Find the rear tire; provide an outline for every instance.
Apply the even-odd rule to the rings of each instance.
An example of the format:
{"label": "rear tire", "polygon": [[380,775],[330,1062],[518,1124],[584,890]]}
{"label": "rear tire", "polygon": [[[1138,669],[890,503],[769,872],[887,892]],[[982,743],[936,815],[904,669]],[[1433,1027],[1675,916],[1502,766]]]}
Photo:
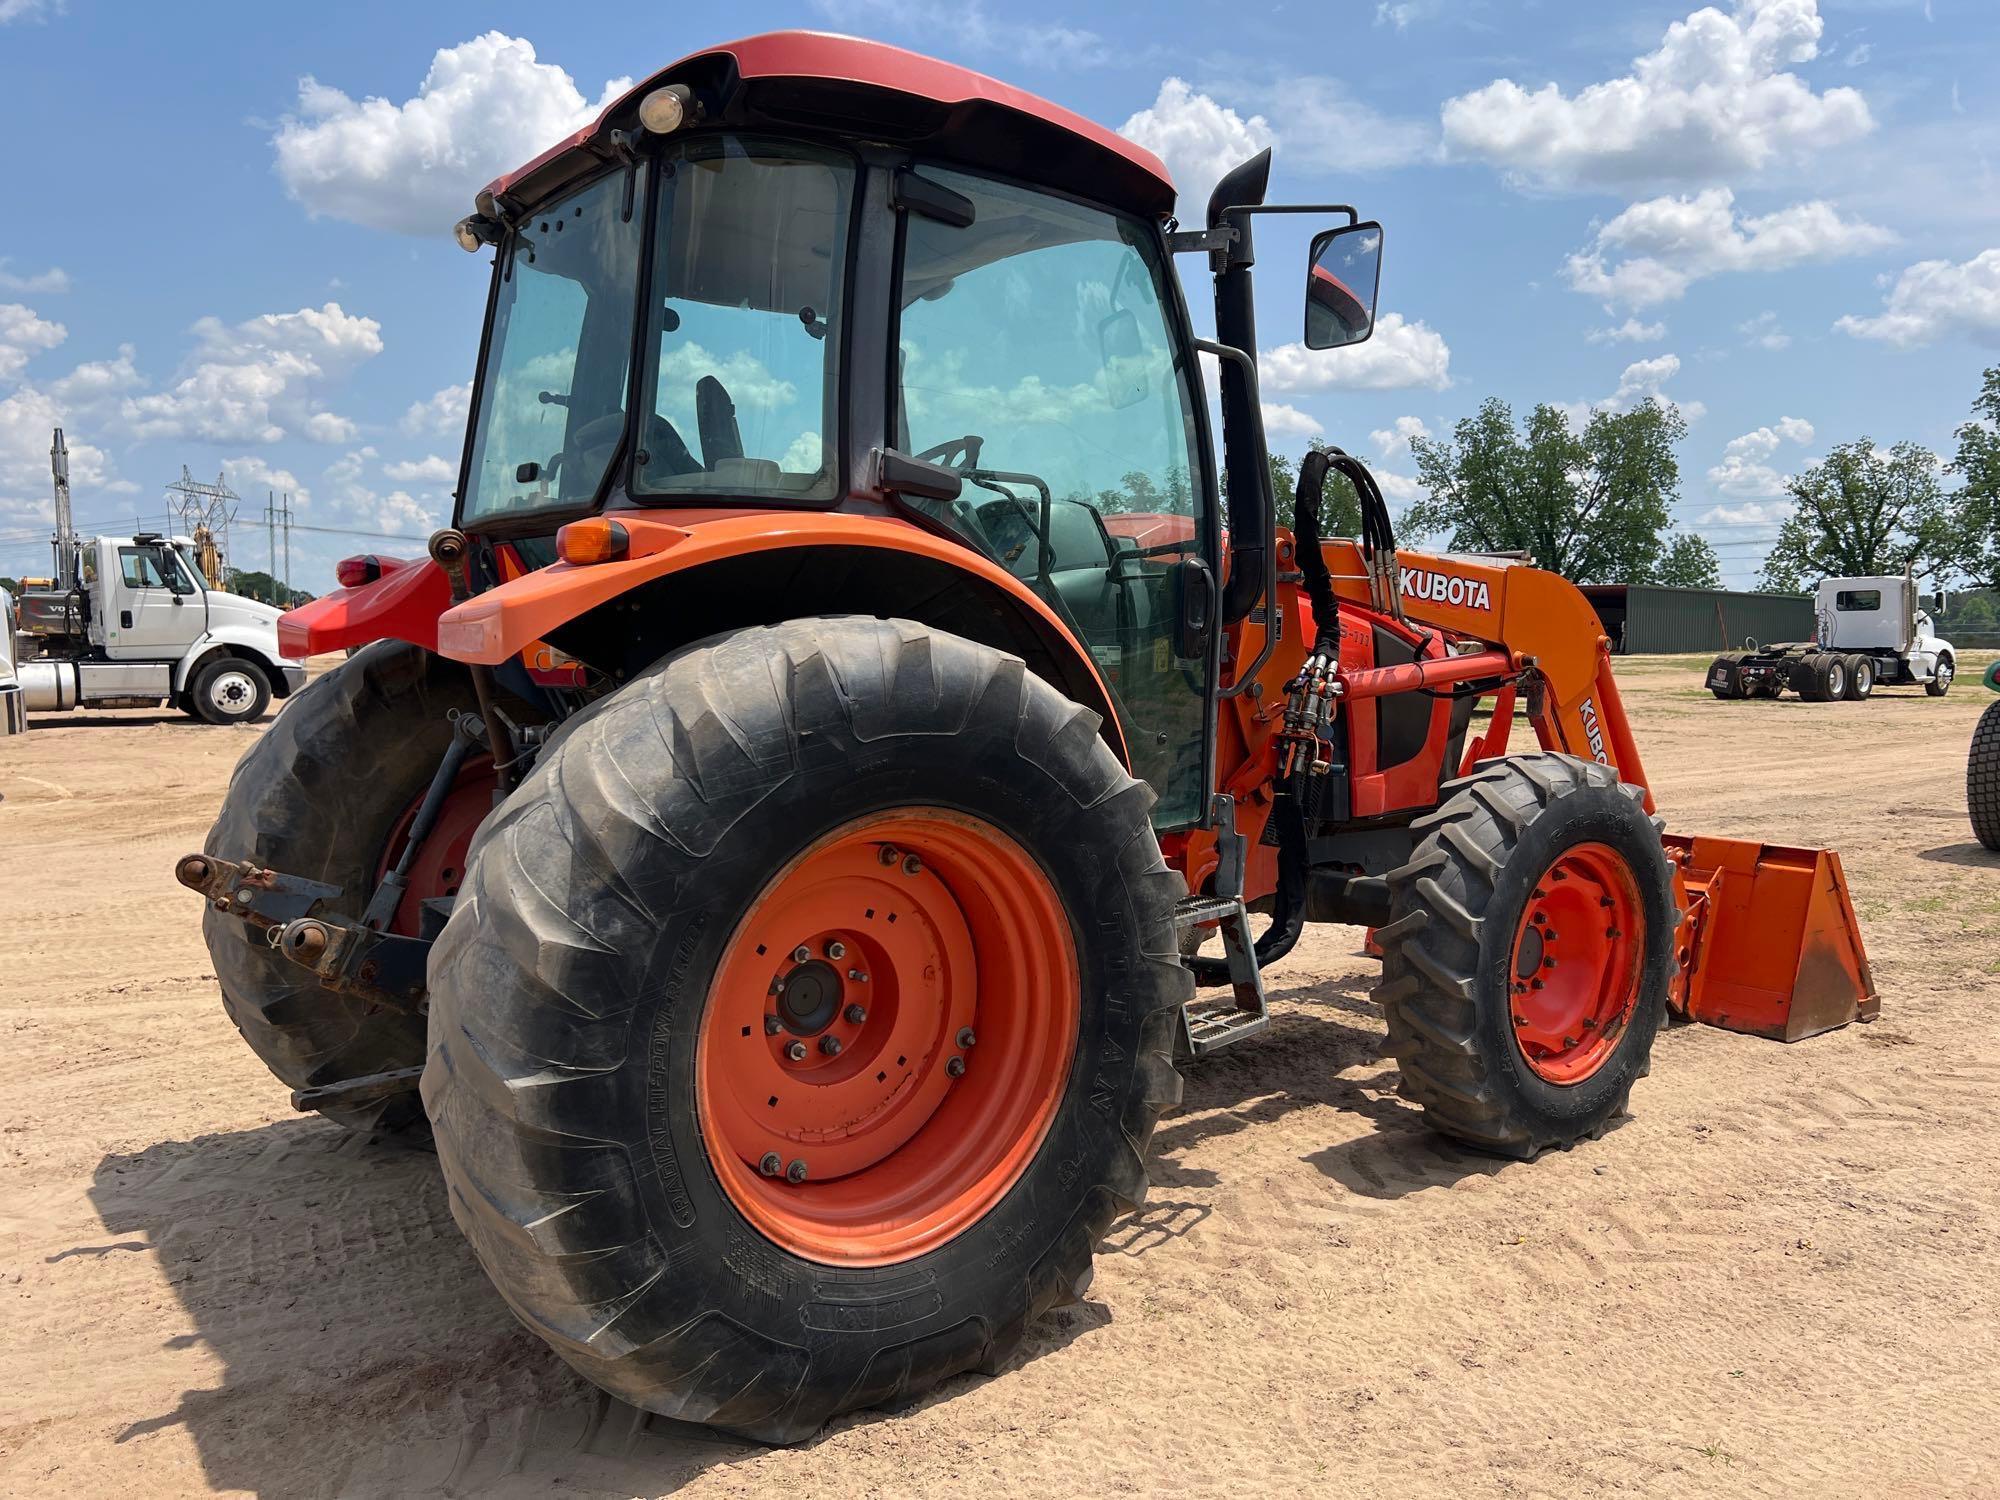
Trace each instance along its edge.
{"label": "rear tire", "polygon": [[[1145,1194],[1144,1150],[1160,1111],[1180,1097],[1170,1052],[1192,978],[1177,958],[1172,906],[1183,885],[1165,866],[1147,818],[1152,794],[1126,774],[1098,735],[1099,721],[1007,655],[909,622],[839,617],[742,630],[678,652],[568,724],[476,843],[461,897],[432,957],[431,1052],[423,1087],[456,1219],[494,1283],[522,1320],[590,1380],[641,1408],[774,1442],[801,1441],[842,1411],[904,1401],[958,1372],[998,1366],[1042,1311],[1082,1295],[1097,1239]],[[983,1139],[981,1069],[1019,1069],[1005,1029],[1005,992],[982,978],[976,1039],[909,1046],[904,1084],[883,1084],[865,1013],[928,1016],[938,994],[957,1004],[960,977],[1053,945],[1074,955],[1070,1061],[1046,1066],[1046,1133],[993,1131],[1012,1163],[943,1235],[918,1233],[923,1214],[836,1216],[896,1171],[952,1159]],[[940,888],[970,911],[979,899],[946,836],[964,823],[1027,856],[1057,902],[1007,943],[941,944],[934,964],[904,965],[887,922]],[[787,1133],[817,1084],[870,1095],[833,1131],[802,1130],[755,1166],[743,1130]],[[943,1102],[858,1165],[856,1145],[933,1086]],[[892,816],[904,827],[894,841],[848,851],[842,842]],[[828,847],[844,859],[819,887],[796,884]],[[842,1015],[862,1029],[830,1060],[818,1055]],[[772,1077],[769,1114],[734,1081]],[[969,1067],[938,1080],[945,1045],[961,1046]],[[819,922],[849,923],[839,955]],[[826,1165],[792,1182],[787,1158]],[[949,930],[935,905],[925,930]]]}
{"label": "rear tire", "polygon": [[1864,655],[1854,654],[1845,659],[1847,677],[1845,697],[1850,701],[1865,701],[1871,696],[1875,682],[1875,664],[1873,659]]}
{"label": "rear tire", "polygon": [[[1641,792],[1600,764],[1563,755],[1537,754],[1492,761],[1444,788],[1444,805],[1412,824],[1419,840],[1410,861],[1390,874],[1391,920],[1375,933],[1386,955],[1378,996],[1388,1018],[1388,1050],[1402,1066],[1402,1089],[1438,1131],[1481,1150],[1526,1159],[1543,1149],[1597,1136],[1627,1107],[1632,1083],[1646,1072],[1673,972],[1673,941],[1678,918],[1657,822],[1643,811]],[[1572,958],[1567,974],[1553,960]]]}
{"label": "rear tire", "polygon": [[1978,842],[1990,850],[2000,851],[2000,699],[1985,707],[1976,726],[1969,750],[1966,775],[1966,796],[1971,825]]}
{"label": "rear tire", "polygon": [[[340,886],[344,895],[327,906],[338,914],[359,918],[375,883],[384,847],[396,822],[430,783],[452,733],[448,713],[476,709],[464,668],[403,643],[377,643],[308,684],[240,759],[204,852]],[[422,1065],[427,1027],[423,1018],[379,1009],[319,985],[303,967],[273,951],[259,928],[209,908],[202,924],[226,1010],[245,1040],[281,1081],[296,1090]],[[364,1105],[326,1108],[320,1112],[351,1129],[428,1133],[415,1090]]]}
{"label": "rear tire", "polygon": [[1841,701],[1847,696],[1848,670],[1845,657],[1833,654],[1824,654],[1819,658],[1817,669],[1818,701],[1835,702]]}

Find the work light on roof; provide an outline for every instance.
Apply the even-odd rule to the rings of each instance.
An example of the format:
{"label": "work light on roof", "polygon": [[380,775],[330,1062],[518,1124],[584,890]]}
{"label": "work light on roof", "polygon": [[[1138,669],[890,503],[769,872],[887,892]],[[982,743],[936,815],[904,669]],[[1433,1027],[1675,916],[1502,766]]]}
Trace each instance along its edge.
{"label": "work light on roof", "polygon": [[690,90],[684,85],[667,85],[649,92],[640,102],[638,112],[640,122],[645,129],[654,134],[667,135],[680,128],[695,111]]}

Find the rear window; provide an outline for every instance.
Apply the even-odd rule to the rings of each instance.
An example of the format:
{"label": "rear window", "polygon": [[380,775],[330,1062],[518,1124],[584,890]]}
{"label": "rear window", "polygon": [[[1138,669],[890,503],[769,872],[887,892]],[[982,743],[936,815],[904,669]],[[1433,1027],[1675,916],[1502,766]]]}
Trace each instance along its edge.
{"label": "rear window", "polygon": [[1881,609],[1881,591],[1872,590],[1839,590],[1836,595],[1836,608],[1841,611],[1873,611]]}

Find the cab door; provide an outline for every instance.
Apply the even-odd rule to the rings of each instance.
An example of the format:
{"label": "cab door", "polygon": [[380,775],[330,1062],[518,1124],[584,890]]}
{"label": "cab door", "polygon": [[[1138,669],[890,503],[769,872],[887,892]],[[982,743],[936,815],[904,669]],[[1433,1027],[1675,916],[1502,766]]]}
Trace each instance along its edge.
{"label": "cab door", "polygon": [[193,584],[165,544],[119,544],[105,612],[106,655],[114,659],[178,659],[205,627],[205,614]]}
{"label": "cab door", "polygon": [[959,471],[964,489],[944,519],[1049,600],[1090,650],[1116,701],[1135,773],[1158,794],[1153,823],[1161,831],[1198,824],[1206,813],[1213,700],[1208,632],[1176,627],[1191,598],[1210,598],[1211,573],[1217,534],[1183,315],[1156,228],[1068,199],[942,167],[918,165],[923,182],[962,200],[961,223],[909,212],[903,216],[894,420],[897,447]]}

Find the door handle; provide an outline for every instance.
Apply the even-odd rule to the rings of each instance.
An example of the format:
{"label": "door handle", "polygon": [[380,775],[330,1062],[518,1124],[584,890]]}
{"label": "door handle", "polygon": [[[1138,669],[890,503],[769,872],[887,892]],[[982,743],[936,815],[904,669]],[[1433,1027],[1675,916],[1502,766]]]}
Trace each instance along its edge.
{"label": "door handle", "polygon": [[123,610],[120,616],[122,628],[127,629],[133,628],[133,613],[129,610]]}

